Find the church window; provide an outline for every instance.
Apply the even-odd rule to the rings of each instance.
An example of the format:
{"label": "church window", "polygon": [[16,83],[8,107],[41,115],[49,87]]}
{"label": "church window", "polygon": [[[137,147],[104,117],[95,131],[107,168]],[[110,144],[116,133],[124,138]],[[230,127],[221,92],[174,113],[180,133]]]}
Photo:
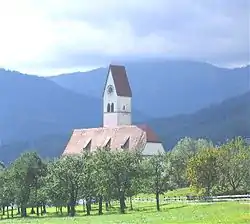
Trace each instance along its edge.
{"label": "church window", "polygon": [[129,136],[123,145],[121,145],[122,150],[123,149],[129,149],[129,144],[130,138]]}
{"label": "church window", "polygon": [[111,112],[110,104],[108,102],[107,107],[107,112]]}
{"label": "church window", "polygon": [[123,109],[124,111],[126,107],[124,106],[126,105],[123,105]]}
{"label": "church window", "polygon": [[105,145],[105,148],[110,148],[111,144],[111,138],[109,138],[109,139]]}
{"label": "church window", "polygon": [[91,144],[92,140],[90,139],[86,146],[84,148],[85,151],[90,151],[91,149]]}
{"label": "church window", "polygon": [[111,112],[114,112],[114,103],[112,103],[111,106]]}

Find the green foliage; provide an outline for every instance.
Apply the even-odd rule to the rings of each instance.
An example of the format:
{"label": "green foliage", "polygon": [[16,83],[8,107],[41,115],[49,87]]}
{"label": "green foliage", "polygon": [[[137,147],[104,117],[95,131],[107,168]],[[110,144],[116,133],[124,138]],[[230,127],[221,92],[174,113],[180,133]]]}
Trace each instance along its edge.
{"label": "green foliage", "polygon": [[21,206],[21,216],[26,217],[27,215],[26,208],[27,208],[30,197],[33,187],[36,187],[38,177],[40,177],[42,173],[43,167],[43,163],[40,157],[34,152],[28,152],[23,154],[16,160],[14,162],[9,168],[10,174],[12,177],[13,183],[15,186],[16,199],[16,203]]}
{"label": "green foliage", "polygon": [[111,173],[111,177],[113,180],[114,193],[118,196],[120,203],[120,209],[121,213],[125,213],[125,199],[126,193],[129,193],[131,197],[131,195],[133,187],[134,179],[139,177],[140,173],[140,168],[141,156],[139,153],[135,152],[124,151],[122,152],[110,152],[111,154],[112,161],[109,168]]}
{"label": "green foliage", "polygon": [[145,171],[147,175],[147,177],[145,181],[145,183],[147,187],[147,192],[153,192],[155,193],[156,203],[156,207],[159,212],[160,209],[159,196],[168,190],[170,187],[171,165],[169,159],[169,154],[158,154],[152,156],[145,161],[146,168]]}
{"label": "green foliage", "polygon": [[200,151],[190,158],[188,162],[187,171],[187,177],[193,187],[200,191],[205,188],[205,194],[230,194],[245,193],[249,192],[250,162],[250,147],[246,143],[241,137],[237,137],[216,148],[207,148]]}
{"label": "green foliage", "polygon": [[[5,217],[14,217],[14,205],[18,206],[18,213],[23,217],[28,217],[27,208],[33,208],[30,210],[38,216],[47,212],[46,204],[56,206],[57,212],[63,215],[63,208],[67,208],[67,216],[75,216],[79,199],[84,201],[82,209],[89,215],[93,212],[93,200],[98,204],[98,215],[104,214],[103,203],[105,203],[106,211],[112,210],[113,204],[118,202],[120,213],[128,211],[126,203],[130,202],[130,210],[133,210],[133,196],[143,194],[154,195],[156,202],[156,209],[160,211],[160,197],[172,195],[179,196],[174,189],[184,186],[189,187],[182,190],[181,196],[201,194],[205,190],[204,194],[208,195],[217,194],[224,194],[247,193],[249,189],[249,181],[250,149],[241,138],[235,138],[220,146],[214,147],[211,142],[203,139],[194,140],[190,138],[183,138],[174,148],[172,152],[145,157],[136,151],[129,151],[111,150],[107,148],[97,150],[92,153],[83,151],[81,154],[64,156],[60,158],[49,161],[42,160],[36,152],[24,153],[8,167],[2,166],[0,170],[0,207]],[[193,188],[200,192],[194,193]],[[11,207],[11,216],[8,212]]]}
{"label": "green foliage", "polygon": [[212,192],[211,191],[213,187],[214,187],[218,180],[218,163],[217,159],[219,154],[217,149],[209,148],[211,149],[203,149],[203,150],[199,152],[189,160],[187,167],[187,177],[190,181],[191,185],[199,189],[205,188],[206,192],[204,193],[209,196]]}
{"label": "green foliage", "polygon": [[219,169],[220,177],[220,188],[226,192],[234,194],[245,191],[250,190],[249,186],[250,172],[250,148],[241,137],[232,139],[225,144],[220,147],[220,154],[219,161],[220,165]]}
{"label": "green foliage", "polygon": [[212,148],[213,147],[213,143],[212,142],[205,139],[200,139],[196,140],[191,138],[186,137],[177,142],[171,153],[171,161],[173,176],[173,181],[176,185],[175,188],[180,188],[189,186],[188,185],[188,179],[186,178],[186,174],[187,164],[190,159],[191,158],[198,152],[204,149]]}

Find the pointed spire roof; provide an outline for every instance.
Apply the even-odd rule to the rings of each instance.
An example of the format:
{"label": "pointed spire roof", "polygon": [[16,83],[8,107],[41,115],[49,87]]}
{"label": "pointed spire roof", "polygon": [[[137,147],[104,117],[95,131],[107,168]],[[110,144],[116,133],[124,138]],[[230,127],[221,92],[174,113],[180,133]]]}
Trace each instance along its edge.
{"label": "pointed spire roof", "polygon": [[[112,63],[109,67],[108,73],[109,75],[110,71],[113,78],[116,91],[117,96],[130,97],[132,97],[132,92],[129,83],[126,71],[125,66],[117,65],[112,65]],[[106,88],[107,81],[108,77],[108,74],[107,76],[104,89],[105,87]],[[103,94],[105,93],[105,89],[104,90]]]}

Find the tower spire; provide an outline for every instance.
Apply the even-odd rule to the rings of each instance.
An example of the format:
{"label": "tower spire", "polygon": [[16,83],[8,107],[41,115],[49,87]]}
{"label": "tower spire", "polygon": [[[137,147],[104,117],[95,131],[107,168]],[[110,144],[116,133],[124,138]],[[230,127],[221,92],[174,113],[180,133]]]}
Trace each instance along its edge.
{"label": "tower spire", "polygon": [[129,83],[125,67],[120,65],[110,65],[109,68],[106,81],[104,88],[103,95],[103,126],[106,127],[124,125],[131,125],[131,108],[132,92]]}

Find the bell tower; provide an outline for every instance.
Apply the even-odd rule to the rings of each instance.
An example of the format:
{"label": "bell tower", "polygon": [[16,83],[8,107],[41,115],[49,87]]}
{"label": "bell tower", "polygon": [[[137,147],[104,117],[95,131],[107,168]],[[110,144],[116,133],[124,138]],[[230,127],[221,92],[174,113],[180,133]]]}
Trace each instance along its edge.
{"label": "bell tower", "polygon": [[121,125],[131,125],[132,121],[131,116],[131,106],[132,94],[131,90],[127,76],[125,67],[118,65],[110,65],[109,68],[107,77],[103,93],[103,127],[113,127]]}

